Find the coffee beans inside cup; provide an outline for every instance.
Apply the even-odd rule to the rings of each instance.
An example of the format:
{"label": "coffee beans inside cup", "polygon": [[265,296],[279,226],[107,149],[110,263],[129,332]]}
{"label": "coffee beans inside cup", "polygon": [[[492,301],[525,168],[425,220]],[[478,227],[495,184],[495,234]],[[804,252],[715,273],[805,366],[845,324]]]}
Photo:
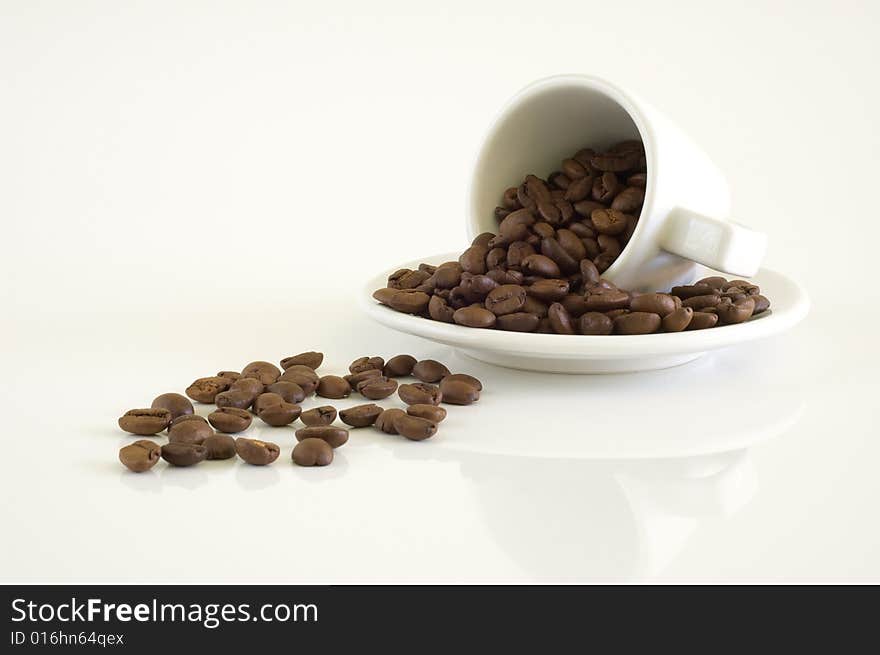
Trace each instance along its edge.
{"label": "coffee beans inside cup", "polygon": [[[280,369],[270,362],[258,361],[246,365],[241,372],[227,371],[196,379],[186,390],[187,397],[175,392],[164,393],[154,399],[149,408],[128,410],[118,421],[120,429],[141,436],[156,436],[167,429],[168,441],[164,446],[145,438],[124,446],[119,452],[119,461],[131,471],[140,473],[150,470],[161,458],[174,467],[190,467],[209,460],[231,460],[237,457],[254,466],[272,465],[287,443],[292,445],[291,460],[299,466],[327,466],[333,462],[333,450],[346,445],[352,432],[371,427],[377,432],[398,435],[414,442],[434,438],[448,411],[440,404],[465,405],[478,401],[483,384],[473,376],[453,372],[435,359],[418,360],[410,355],[397,355],[387,360],[379,356],[363,356],[351,362],[348,375],[317,374],[324,360],[323,352],[308,351],[282,359]],[[384,407],[374,402],[354,403],[340,409],[324,404],[303,410],[301,404],[313,398],[344,400],[354,393],[369,401],[384,400],[396,395],[405,408]],[[256,415],[261,424],[279,435],[276,441],[246,435]],[[206,417],[196,413],[192,402],[217,405]],[[345,427],[334,424],[338,417]]]}

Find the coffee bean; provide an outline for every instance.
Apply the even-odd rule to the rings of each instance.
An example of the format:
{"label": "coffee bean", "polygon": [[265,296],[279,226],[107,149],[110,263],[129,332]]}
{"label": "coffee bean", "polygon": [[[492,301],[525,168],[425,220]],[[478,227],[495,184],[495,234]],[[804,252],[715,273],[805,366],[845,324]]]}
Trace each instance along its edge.
{"label": "coffee bean", "polygon": [[692,320],[694,311],[691,307],[681,307],[672,311],[662,318],[662,328],[664,332],[679,332],[685,330]]}
{"label": "coffee bean", "polygon": [[321,439],[328,443],[332,448],[337,448],[343,445],[348,441],[349,433],[347,429],[331,426],[304,427],[295,432],[296,440],[301,441],[310,438],[316,438]]}
{"label": "coffee bean", "polygon": [[296,383],[287,380],[283,380],[267,386],[266,389],[267,392],[276,394],[282,398],[285,402],[296,404],[300,403],[305,399],[306,395],[303,389]]}
{"label": "coffee bean", "polygon": [[437,295],[431,297],[428,308],[429,316],[434,320],[449,323],[454,323],[454,315],[455,309],[449,306],[447,302]]}
{"label": "coffee bean", "polygon": [[626,214],[618,210],[602,208],[594,210],[591,215],[592,220],[596,230],[601,234],[609,235],[613,236],[621,233],[626,229],[627,221]]}
{"label": "coffee bean", "polygon": [[192,466],[205,460],[207,456],[207,448],[203,445],[178,442],[172,442],[161,447],[161,457],[173,466],[182,467]]}
{"label": "coffee bean", "polygon": [[252,420],[251,415],[247,410],[231,407],[222,407],[208,415],[208,422],[216,429],[225,433],[235,433],[243,431],[250,426]]}
{"label": "coffee bean", "polygon": [[578,321],[578,330],[581,335],[610,335],[613,330],[613,323],[611,319],[604,314],[597,311],[590,311],[583,314]]}
{"label": "coffee bean", "polygon": [[320,378],[316,392],[318,396],[333,399],[339,399],[348,397],[352,391],[350,385],[341,377],[333,375],[328,375]]}
{"label": "coffee bean", "polygon": [[707,295],[692,296],[683,300],[681,305],[684,307],[689,307],[697,311],[707,308],[716,306],[720,303],[721,297],[717,294],[705,294]]}
{"label": "coffee bean", "polygon": [[[489,249],[483,246],[471,246],[460,256],[459,261],[463,271],[475,274],[483,274],[487,271],[485,259]],[[517,213],[516,212],[506,217],[505,222]]]}
{"label": "coffee bean", "polygon": [[383,371],[378,369],[368,369],[355,374],[350,374],[343,377],[353,389],[356,389],[359,384],[365,380],[383,376]]}
{"label": "coffee bean", "polygon": [[620,172],[634,169],[639,164],[639,152],[634,152],[612,153],[596,154],[591,160],[591,165],[598,170]]}
{"label": "coffee bean", "polygon": [[240,409],[247,409],[255,400],[254,395],[246,391],[238,390],[230,390],[218,394],[215,399],[215,403],[218,408],[223,407],[232,407]]}
{"label": "coffee bean", "polygon": [[757,315],[762,313],[769,309],[770,305],[770,301],[763,295],[758,294],[751,296],[755,304],[753,315]]}
{"label": "coffee bean", "polygon": [[382,357],[375,356],[373,357],[365,356],[357,359],[352,362],[349,367],[350,373],[354,374],[373,369],[381,371],[383,368],[385,363]]}
{"label": "coffee bean", "polygon": [[373,425],[378,417],[384,410],[378,405],[372,403],[357,406],[339,411],[339,418],[346,424],[352,427],[365,427]]}
{"label": "coffee bean", "polygon": [[[522,308],[522,312],[533,314],[540,318],[547,317],[548,304],[528,294]],[[529,289],[535,286],[534,284]]]}
{"label": "coffee bean", "polygon": [[[475,237],[471,244],[477,246],[488,246],[488,244],[495,236],[495,234],[488,232],[484,232]],[[516,189],[514,189],[513,191],[515,196]],[[519,207],[513,207],[512,209],[516,209]]]}
{"label": "coffee bean", "polygon": [[473,305],[456,310],[453,315],[453,319],[456,324],[463,325],[469,327],[490,328],[494,326],[497,317],[490,311],[477,305]]}
{"label": "coffee bean", "polygon": [[629,295],[626,293],[617,289],[609,289],[602,287],[598,287],[591,290],[584,298],[585,305],[589,311],[603,312],[623,308],[628,308],[630,301]]}
{"label": "coffee bean", "polygon": [[[619,240],[613,236],[605,234],[599,234],[597,238],[599,246],[602,250],[602,255],[606,255],[609,259],[609,265],[618,257],[621,251],[621,246]],[[596,268],[600,268],[599,263]]]}
{"label": "coffee bean", "polygon": [[300,415],[302,410],[299,405],[283,401],[280,403],[261,407],[258,412],[259,418],[268,425],[275,427],[279,427],[288,425],[294,422]]}
{"label": "coffee bean", "polygon": [[536,253],[533,246],[523,241],[517,241],[510,244],[508,248],[507,263],[507,267],[520,267],[525,259],[525,258]]}
{"label": "coffee bean", "polygon": [[196,379],[185,391],[186,395],[190,398],[199,402],[206,403],[213,403],[217,394],[227,390],[233,382],[231,379],[224,377],[208,377]]}
{"label": "coffee bean", "polygon": [[432,359],[428,359],[417,362],[412,371],[412,375],[422,382],[433,383],[437,382],[450,373],[449,369],[441,363]]}
{"label": "coffee bean", "polygon": [[393,425],[394,420],[399,416],[405,414],[403,410],[396,408],[390,408],[383,411],[375,421],[374,426],[384,433],[391,434],[397,434],[396,430]]}
{"label": "coffee bean", "polygon": [[620,211],[628,214],[640,209],[644,201],[645,195],[644,189],[632,186],[628,186],[615,197],[611,205],[611,209]]}
{"label": "coffee bean", "polygon": [[235,439],[227,434],[213,434],[205,439],[202,445],[206,448],[207,452],[206,459],[211,460],[224,460],[232,458],[236,455]]}
{"label": "coffee bean", "polygon": [[618,192],[620,187],[617,177],[613,172],[606,172],[594,179],[592,190],[592,198],[597,201],[604,203],[610,203]]}
{"label": "coffee bean", "polygon": [[245,366],[241,373],[242,377],[252,377],[267,385],[271,384],[277,381],[281,374],[281,370],[273,364],[263,361],[254,361]]}
{"label": "coffee bean", "polygon": [[563,305],[557,302],[550,305],[548,312],[548,317],[555,333],[560,334],[565,334],[570,335],[575,333],[571,317]]}
{"label": "coffee bean", "polygon": [[503,285],[493,288],[486,297],[486,308],[491,312],[497,316],[502,316],[505,314],[512,314],[521,310],[526,301],[526,291],[523,287],[513,284],[501,284]]}
{"label": "coffee bean", "polygon": [[321,406],[306,411],[301,414],[300,419],[306,427],[325,426],[332,424],[337,416],[337,410],[331,406]]}
{"label": "coffee bean", "polygon": [[285,381],[294,383],[301,387],[306,397],[310,396],[314,392],[317,387],[319,379],[317,375],[313,373],[309,375],[296,371],[291,368],[283,373],[279,381]]}
{"label": "coffee bean", "polygon": [[711,328],[715,326],[718,321],[718,317],[717,314],[699,311],[694,312],[691,320],[685,329],[687,331]]}
{"label": "coffee bean", "polygon": [[559,189],[563,190],[567,189],[573,180],[560,171],[557,171],[548,176],[548,181],[554,186]]}
{"label": "coffee bean", "polygon": [[586,251],[585,247],[576,233],[569,229],[561,229],[557,231],[556,240],[562,248],[575,262],[574,273],[579,269],[579,262],[586,257]]}
{"label": "coffee bean", "polygon": [[322,364],[324,355],[320,352],[308,351],[281,360],[280,365],[285,370],[294,365],[303,365],[315,370]]}
{"label": "coffee bean", "polygon": [[402,414],[395,417],[393,423],[395,431],[408,439],[415,441],[419,441],[427,439],[433,436],[437,431],[437,424],[427,419],[407,414]]}
{"label": "coffee bean", "polygon": [[401,377],[410,375],[417,361],[412,355],[401,354],[390,358],[383,369],[384,376],[389,377]]}
{"label": "coffee bean", "polygon": [[559,266],[548,256],[541,254],[533,254],[524,258],[521,265],[524,273],[528,275],[535,275],[544,278],[558,278],[562,275]]}
{"label": "coffee bean", "polygon": [[119,459],[122,464],[132,471],[138,473],[148,470],[154,466],[160,457],[161,449],[159,445],[149,440],[139,440],[120,449],[119,454]]}
{"label": "coffee bean", "polygon": [[[555,238],[545,238],[541,240],[541,251],[542,255],[552,260],[562,275],[571,275],[579,270],[579,262],[565,250]],[[579,240],[575,238],[579,245],[583,248]],[[556,274],[549,277],[558,277]],[[538,258],[538,255],[533,256]]]}
{"label": "coffee bean", "polygon": [[576,179],[572,182],[565,191],[564,199],[572,203],[577,203],[585,201],[591,195],[594,182],[593,176],[587,176]]}
{"label": "coffee bean", "polygon": [[280,449],[278,445],[270,442],[266,442],[261,440],[240,437],[235,440],[235,448],[239,457],[247,463],[252,465],[261,466],[270,464],[276,460],[280,453]]}
{"label": "coffee bean", "polygon": [[701,279],[694,283],[696,285],[703,285],[708,286],[720,292],[724,287],[728,285],[728,282],[726,278],[719,276],[709,276]]}
{"label": "coffee bean", "polygon": [[716,308],[719,320],[722,324],[726,325],[742,323],[750,318],[754,312],[755,301],[750,297],[734,302],[728,302],[719,304]]}
{"label": "coffee bean", "polygon": [[447,415],[446,409],[437,406],[421,404],[409,405],[406,411],[409,415],[429,420],[434,423],[438,423],[444,420]]}
{"label": "coffee bean", "polygon": [[496,323],[496,328],[507,331],[528,332],[534,332],[541,320],[537,315],[523,312],[515,312],[515,313],[498,316]]}
{"label": "coffee bean", "polygon": [[[562,300],[569,291],[569,285],[568,281],[560,279],[540,279],[531,284],[526,290],[528,295],[546,303],[550,303]],[[523,310],[531,312],[528,305],[524,305]]]}
{"label": "coffee bean", "polygon": [[630,309],[635,312],[644,312],[655,313],[663,317],[675,310],[675,303],[671,295],[659,293],[644,293],[633,297],[630,302]]}
{"label": "coffee bean", "polygon": [[118,419],[118,424],[121,429],[127,432],[138,435],[147,436],[156,434],[164,429],[171,423],[172,417],[172,413],[168,409],[160,408],[148,408],[146,409],[133,409],[126,412],[123,416]]}
{"label": "coffee bean", "polygon": [[683,300],[696,296],[707,295],[711,295],[715,294],[716,290],[710,286],[703,284],[691,285],[677,286],[673,287],[670,293],[675,296],[677,296]]}
{"label": "coffee bean", "polygon": [[233,371],[219,371],[216,377],[220,377],[227,378],[233,381],[238,380],[241,376],[239,372]]}
{"label": "coffee bean", "polygon": [[619,316],[631,313],[629,309],[622,308],[618,309],[612,310],[605,312],[605,315],[613,321]]}
{"label": "coffee bean", "polygon": [[214,434],[213,428],[204,420],[186,420],[173,423],[169,429],[168,436],[170,442],[193,444],[202,444],[206,438]]}
{"label": "coffee bean", "polygon": [[458,262],[447,262],[439,266],[435,274],[435,287],[439,289],[450,289],[456,286],[460,283],[461,277],[463,270],[461,266]]}
{"label": "coffee bean", "polygon": [[363,381],[357,385],[356,390],[363,396],[372,400],[378,400],[386,398],[392,395],[398,389],[398,382],[394,379],[381,376]]}
{"label": "coffee bean", "polygon": [[239,378],[230,386],[229,391],[242,391],[248,393],[254,398],[261,394],[265,391],[265,384],[254,378]]}
{"label": "coffee bean", "polygon": [[452,379],[446,378],[440,382],[439,389],[439,394],[442,401],[447,404],[462,405],[469,405],[480,399],[480,390],[466,381],[459,379]]}
{"label": "coffee bean", "polygon": [[487,253],[486,260],[487,269],[493,269],[503,265],[506,263],[507,252],[505,248],[497,247],[492,249]]}
{"label": "coffee bean", "polygon": [[169,433],[171,428],[177,424],[190,421],[199,422],[207,425],[208,423],[207,419],[199,415],[194,414],[190,415],[183,415],[176,418],[172,420],[168,428]]}
{"label": "coffee bean", "polygon": [[455,381],[458,382],[462,382],[471,386],[482,392],[483,386],[480,380],[473,376],[467,374],[457,373],[445,377],[451,382]]}
{"label": "coffee bean", "polygon": [[156,409],[166,409],[170,411],[173,419],[186,414],[193,414],[194,410],[193,406],[189,400],[183,395],[176,393],[165,393],[155,398],[151,404],[151,408]]}
{"label": "coffee bean", "polygon": [[404,384],[399,386],[398,391],[398,395],[402,401],[408,405],[417,404],[421,404],[438,405],[442,399],[442,391],[436,386],[425,383],[417,383],[413,384]]}
{"label": "coffee bean", "polygon": [[580,162],[575,159],[564,159],[561,165],[562,173],[566,175],[569,178],[573,180],[584,177],[588,174],[588,169]]}
{"label": "coffee bean", "polygon": [[427,307],[430,297],[427,293],[416,291],[411,292],[403,291],[396,291],[386,304],[393,309],[404,313],[417,314],[422,313]]}
{"label": "coffee bean", "polygon": [[292,454],[292,459],[294,463],[300,466],[326,466],[333,462],[333,449],[327,442],[321,439],[311,438],[306,438],[298,443],[294,448]]}
{"label": "coffee bean", "polygon": [[637,311],[618,316],[614,320],[614,330],[616,334],[627,335],[641,335],[653,333],[659,330],[661,323],[661,318],[658,314],[646,312],[639,312]]}

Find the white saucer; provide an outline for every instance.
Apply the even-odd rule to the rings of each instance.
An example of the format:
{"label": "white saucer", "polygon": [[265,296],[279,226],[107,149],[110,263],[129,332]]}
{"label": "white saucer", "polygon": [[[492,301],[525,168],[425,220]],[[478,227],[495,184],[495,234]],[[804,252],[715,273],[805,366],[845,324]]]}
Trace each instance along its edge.
{"label": "white saucer", "polygon": [[805,317],[809,309],[809,299],[802,287],[782,274],[768,269],[761,269],[753,280],[771,302],[771,310],[745,323],[697,331],[643,335],[620,335],[596,336],[523,333],[464,327],[397,312],[372,299],[372,292],[386,285],[388,274],[400,268],[415,268],[422,262],[433,264],[456,260],[459,253],[446,253],[405,263],[383,272],[368,281],[360,298],[363,309],[371,318],[392,329],[457,348],[462,354],[495,365],[524,370],[563,373],[611,373],[645,371],[666,368],[692,361],[709,351],[778,334],[791,328]]}

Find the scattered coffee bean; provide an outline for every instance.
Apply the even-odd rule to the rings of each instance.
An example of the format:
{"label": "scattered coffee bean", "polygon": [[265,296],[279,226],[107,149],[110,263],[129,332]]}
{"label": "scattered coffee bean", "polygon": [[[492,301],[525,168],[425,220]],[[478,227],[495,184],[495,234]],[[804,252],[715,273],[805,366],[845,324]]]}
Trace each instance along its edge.
{"label": "scattered coffee bean", "polygon": [[670,313],[676,309],[674,300],[672,296],[668,294],[656,293],[646,293],[637,295],[631,299],[629,308],[634,312],[646,312],[658,314],[662,317]]}
{"label": "scattered coffee bean", "polygon": [[309,351],[282,359],[280,363],[282,369],[286,370],[292,366],[297,365],[304,365],[311,369],[315,370],[319,368],[323,361],[323,353],[313,351]]}
{"label": "scattered coffee bean", "polygon": [[189,443],[173,442],[164,445],[161,449],[161,457],[173,466],[183,467],[192,466],[201,462],[207,458],[207,448],[203,445]]}
{"label": "scattered coffee bean", "polygon": [[349,367],[350,374],[355,374],[370,370],[377,370],[382,371],[385,364],[383,357],[369,357],[365,356],[357,359],[352,362]]}
{"label": "scattered coffee bean", "polygon": [[467,374],[458,373],[445,376],[450,382],[455,381],[463,382],[476,388],[478,390],[482,392],[483,386],[481,381],[475,377]]}
{"label": "scattered coffee bean", "polygon": [[[458,405],[469,405],[479,400],[481,391],[474,385],[465,380],[444,378],[440,383],[439,387],[440,397],[444,403]],[[426,403],[429,404],[437,404],[435,403]]]}
{"label": "scattered coffee bean", "polygon": [[216,377],[220,377],[227,378],[233,381],[238,380],[241,376],[239,372],[235,371],[219,371]]}
{"label": "scattered coffee bean", "polygon": [[255,361],[245,366],[241,373],[242,377],[252,377],[267,385],[271,384],[277,381],[281,374],[281,370],[273,364],[263,361]]}
{"label": "scattered coffee bean", "polygon": [[241,390],[229,390],[217,394],[214,402],[218,407],[232,407],[240,409],[245,409],[251,406],[255,399],[254,394]]}
{"label": "scattered coffee bean", "polygon": [[202,444],[206,449],[207,452],[206,459],[211,460],[225,460],[235,457],[236,453],[235,439],[227,434],[213,434],[205,439]]}
{"label": "scattered coffee bean", "polygon": [[456,310],[453,315],[453,319],[455,323],[469,327],[477,327],[488,328],[494,326],[497,317],[490,311],[478,305],[472,305]]}
{"label": "scattered coffee bean", "polygon": [[160,408],[146,408],[144,409],[133,409],[126,412],[123,416],[118,419],[118,424],[121,429],[130,433],[143,436],[147,436],[154,435],[166,428],[171,422],[172,418],[172,414],[168,409]]}
{"label": "scattered coffee bean", "polygon": [[365,397],[372,400],[378,400],[386,398],[392,395],[398,389],[398,384],[395,379],[380,376],[369,378],[359,383],[356,388],[357,392]]}
{"label": "scattered coffee bean", "polygon": [[227,390],[233,382],[230,378],[224,377],[207,377],[197,379],[187,388],[185,392],[188,397],[198,402],[207,403],[213,403],[217,394]]}
{"label": "scattered coffee bean", "polygon": [[418,361],[412,371],[412,375],[419,380],[426,383],[435,383],[439,381],[444,377],[450,374],[449,369],[441,363],[432,359]]}
{"label": "scattered coffee bean", "polygon": [[238,456],[248,464],[260,466],[267,465],[276,460],[280,453],[280,449],[278,445],[270,442],[266,442],[261,440],[240,437],[235,440],[235,448]]}
{"label": "scattered coffee bean", "polygon": [[435,423],[439,423],[445,419],[447,415],[446,409],[437,406],[424,404],[415,404],[413,405],[409,405],[406,411],[407,414],[421,418],[426,419]]}
{"label": "scattered coffee bean", "polygon": [[319,378],[313,371],[309,374],[305,373],[294,366],[285,371],[279,379],[279,381],[287,381],[292,382],[300,386],[307,397],[313,394],[318,386]]}
{"label": "scattered coffee bean", "polygon": [[352,390],[350,385],[344,378],[333,375],[327,375],[320,378],[316,391],[317,395],[321,397],[333,399],[339,399],[348,397]]}
{"label": "scattered coffee bean", "polygon": [[169,441],[175,443],[202,444],[206,438],[214,434],[213,428],[203,419],[201,420],[177,420],[170,426],[168,434]]}
{"label": "scattered coffee bean", "polygon": [[404,413],[395,417],[393,421],[394,428],[397,433],[413,441],[419,441],[427,439],[433,436],[437,431],[437,425],[433,421]]}
{"label": "scattered coffee bean", "polygon": [[253,400],[252,407],[253,411],[257,414],[263,409],[272,406],[281,404],[285,402],[282,396],[275,393],[267,392],[258,396],[257,398]]}
{"label": "scattered coffee bean", "polygon": [[296,383],[286,380],[281,380],[266,387],[267,392],[279,395],[285,402],[295,404],[301,403],[305,399],[306,395],[303,389]]}
{"label": "scattered coffee bean", "polygon": [[120,449],[119,454],[119,459],[122,464],[132,471],[138,473],[148,470],[154,466],[160,457],[161,449],[159,445],[149,440],[139,440]]}
{"label": "scattered coffee bean", "polygon": [[[412,372],[417,360],[410,355],[403,354],[395,356],[388,360],[383,369],[383,374],[387,377],[402,377],[410,375]],[[438,267],[438,273],[442,269]]]}
{"label": "scattered coffee bean", "polygon": [[408,405],[417,404],[421,404],[438,405],[443,398],[442,393],[439,387],[425,383],[417,383],[413,384],[404,384],[399,386],[398,391],[398,395],[402,401]]}
{"label": "scattered coffee bean", "polygon": [[274,427],[279,427],[291,424],[299,417],[302,411],[299,405],[282,401],[281,403],[268,405],[263,407],[258,411],[258,415],[261,420],[267,424]]}
{"label": "scattered coffee bean", "polygon": [[228,391],[240,391],[248,393],[254,398],[263,393],[265,390],[266,385],[255,378],[243,377],[233,382]]}
{"label": "scattered coffee bean", "polygon": [[373,425],[378,417],[384,410],[378,405],[371,403],[348,408],[340,411],[339,416],[342,422],[352,427],[365,427]]}
{"label": "scattered coffee bean", "polygon": [[308,427],[325,426],[332,424],[337,416],[337,410],[331,406],[322,406],[305,411],[301,414],[300,419],[304,425]]}
{"label": "scattered coffee bean", "polygon": [[726,325],[742,323],[750,318],[754,312],[755,302],[750,296],[734,302],[727,301],[716,306],[719,322]]}
{"label": "scattered coffee bean", "polygon": [[208,415],[208,421],[216,430],[226,433],[235,433],[240,432],[249,427],[252,421],[251,415],[247,410],[231,407],[222,407]]}
{"label": "scattered coffee bean", "polygon": [[165,393],[155,398],[151,404],[151,408],[158,409],[166,409],[170,411],[173,419],[179,416],[189,414],[193,414],[194,410],[192,403],[183,395],[176,393]]}
{"label": "scattered coffee bean", "polygon": [[327,442],[321,439],[313,438],[306,438],[297,443],[292,452],[292,459],[295,464],[308,467],[313,466],[326,466],[332,463],[334,454],[333,449]]}
{"label": "scattered coffee bean", "polygon": [[396,430],[393,425],[395,418],[406,413],[404,411],[398,408],[390,408],[383,411],[375,421],[374,426],[383,432],[390,434],[397,434]]}
{"label": "scattered coffee bean", "polygon": [[333,448],[337,448],[343,445],[348,441],[349,433],[347,429],[331,426],[315,426],[298,429],[295,433],[296,438],[299,442],[309,438],[316,438],[324,440]]}

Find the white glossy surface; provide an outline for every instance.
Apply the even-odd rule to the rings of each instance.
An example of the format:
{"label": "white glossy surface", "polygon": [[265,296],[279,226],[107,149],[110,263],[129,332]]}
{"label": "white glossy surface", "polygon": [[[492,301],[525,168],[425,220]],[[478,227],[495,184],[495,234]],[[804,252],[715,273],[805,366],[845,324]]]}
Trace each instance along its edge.
{"label": "white glossy surface", "polygon": [[407,262],[390,268],[370,279],[362,291],[361,304],[367,315],[387,327],[460,349],[469,356],[496,365],[525,370],[561,373],[616,373],[655,370],[683,364],[701,356],[705,352],[783,333],[805,317],[809,309],[809,300],[805,292],[796,282],[777,272],[763,269],[752,281],[760,285],[764,294],[772,300],[771,310],[743,324],[696,331],[670,334],[589,336],[583,335],[566,336],[468,328],[397,312],[377,302],[371,295],[375,290],[384,287],[391,272],[403,268],[415,268],[422,262],[436,265],[448,261],[456,261],[459,251]]}
{"label": "white glossy surface", "polygon": [[[219,4],[9,2],[0,25],[0,76],[9,91],[0,104],[0,281],[0,439],[0,582],[477,582],[608,581],[691,582],[880,582],[878,371],[876,265],[880,223],[874,214],[880,106],[876,77],[880,7],[875,3],[726,4],[562,2],[552,10],[513,2]],[[567,69],[593,72],[639,91],[699,142],[730,180],[733,216],[746,217],[771,235],[766,266],[802,283],[814,303],[807,319],[785,335],[722,350],[682,367],[636,375],[571,377],[493,369],[371,322],[356,305],[370,274],[424,253],[459,250],[473,153],[500,103],[528,81]],[[294,437],[281,430],[282,459],[267,470],[222,461],[189,471],[159,468],[144,476],[129,475],[114,458],[127,438],[114,427],[119,413],[206,373],[321,347],[337,372],[357,355],[409,351],[483,376],[488,391],[477,406],[453,409],[438,438],[420,445],[369,433],[355,435],[328,470],[301,470],[287,464]]]}

